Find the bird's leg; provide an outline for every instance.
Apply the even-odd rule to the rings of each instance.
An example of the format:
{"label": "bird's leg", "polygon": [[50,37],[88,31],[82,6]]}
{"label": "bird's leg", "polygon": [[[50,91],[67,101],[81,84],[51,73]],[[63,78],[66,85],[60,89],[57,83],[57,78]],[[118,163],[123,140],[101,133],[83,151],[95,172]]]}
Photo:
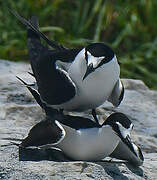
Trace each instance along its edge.
{"label": "bird's leg", "polygon": [[96,114],[96,110],[94,109],[92,109],[92,114],[96,123],[99,124],[99,121]]}

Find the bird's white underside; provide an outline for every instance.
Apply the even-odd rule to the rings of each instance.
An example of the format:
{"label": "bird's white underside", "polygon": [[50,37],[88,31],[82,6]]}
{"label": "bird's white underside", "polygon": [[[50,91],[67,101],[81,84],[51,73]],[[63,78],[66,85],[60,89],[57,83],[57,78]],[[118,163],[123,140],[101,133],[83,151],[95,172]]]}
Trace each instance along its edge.
{"label": "bird's white underside", "polygon": [[73,63],[69,66],[68,73],[70,77],[74,83],[76,87],[76,94],[74,98],[73,98],[69,101],[60,105],[54,105],[51,107],[58,108],[62,108],[66,110],[72,110],[81,111],[98,107],[99,106],[105,102],[109,97],[117,81],[119,80],[120,70],[116,57],[116,56],[109,62],[103,65],[102,66],[91,73],[83,80],[83,75],[84,77],[87,68],[86,61],[81,57],[84,57],[85,50],[83,49],[76,57]]}
{"label": "bird's white underside", "polygon": [[66,132],[66,136],[65,137],[60,143],[55,146],[60,149],[68,156],[73,159],[78,160],[100,160],[111,154],[117,146],[119,142],[120,138],[116,135],[110,126],[104,126],[101,128],[93,128],[76,130],[71,128],[64,125],[63,124],[63,128],[64,128]]}

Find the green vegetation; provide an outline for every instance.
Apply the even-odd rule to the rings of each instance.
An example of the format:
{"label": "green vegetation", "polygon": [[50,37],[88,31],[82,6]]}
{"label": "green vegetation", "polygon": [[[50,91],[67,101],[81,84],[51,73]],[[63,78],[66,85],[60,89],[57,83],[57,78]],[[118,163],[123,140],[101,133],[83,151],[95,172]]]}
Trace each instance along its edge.
{"label": "green vegetation", "polygon": [[157,0],[120,0],[116,1],[112,0],[85,0],[38,0],[21,0],[17,2],[16,0],[9,0],[0,2],[0,58],[15,60],[27,60],[26,37],[26,30],[24,26],[19,23],[17,19],[8,12],[7,7],[17,10],[24,17],[29,18],[33,13],[39,16],[41,31],[45,33],[48,37],[57,41],[68,47],[81,47],[91,42],[96,42],[100,41],[109,44],[114,49],[121,64],[121,77],[134,78],[143,80],[148,86],[154,89],[157,89],[157,13]]}

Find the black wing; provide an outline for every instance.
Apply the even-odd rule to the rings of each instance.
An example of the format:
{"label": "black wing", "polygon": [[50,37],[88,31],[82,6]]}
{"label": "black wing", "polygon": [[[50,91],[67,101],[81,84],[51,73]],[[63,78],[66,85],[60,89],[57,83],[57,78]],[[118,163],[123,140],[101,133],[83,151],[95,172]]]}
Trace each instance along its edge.
{"label": "black wing", "polygon": [[[40,37],[45,37],[41,32],[40,34],[38,28],[37,23],[38,25],[37,17],[35,16],[32,17],[30,22],[25,19],[18,14],[14,11],[11,12],[21,21],[26,25],[27,25],[27,41],[29,58],[30,60],[33,73],[37,82],[38,88],[39,93],[42,100],[51,105],[58,105],[66,102],[74,97],[76,92],[74,83],[72,81],[65,71],[62,71],[56,68],[55,62],[58,60],[66,62],[70,62],[74,60],[75,56],[78,54],[79,50],[70,49],[70,50],[64,48],[57,44],[53,41],[51,42],[55,45],[52,46],[57,50],[51,50],[41,44]],[[46,37],[45,40],[47,41]],[[63,92],[64,89],[64,94]]]}
{"label": "black wing", "polygon": [[20,146],[24,147],[35,146],[41,146],[49,144],[54,144],[58,143],[64,138],[65,134],[65,132],[63,128],[59,127],[56,121],[52,121],[52,120],[47,118],[46,120],[40,122],[34,126],[33,127],[29,132],[28,136],[24,139],[20,145]]}
{"label": "black wing", "polygon": [[39,104],[42,109],[44,109],[47,116],[54,117],[55,115],[60,113],[58,110],[47,106],[44,102],[41,101],[40,95],[37,90],[32,87],[32,86],[27,83],[22,79],[20,77],[16,76],[18,79],[19,80],[25,85],[35,99],[38,104]]}
{"label": "black wing", "polygon": [[[74,97],[76,93],[76,88],[74,83],[66,72],[63,70],[53,68],[53,64],[51,63],[43,63],[45,64],[40,64],[40,66],[36,66],[36,68],[34,68],[34,72],[38,87],[38,90],[42,100],[51,105],[58,105],[63,103],[66,102]],[[42,58],[44,57],[39,57]]]}
{"label": "black wing", "polygon": [[40,98],[40,94],[26,83],[25,81],[18,77],[17,77],[25,86],[26,84],[26,86],[33,96],[38,104],[45,110],[46,115],[54,119],[56,119],[61,123],[72,128],[77,130],[82,129],[98,127],[102,127],[102,125],[100,125],[97,123],[96,123],[88,118],[81,117],[79,116],[75,116],[65,115],[57,110],[49,107],[43,102],[42,102]]}
{"label": "black wing", "polygon": [[103,127],[97,123],[93,121],[88,118],[80,117],[81,116],[76,116],[64,115],[64,118],[62,115],[62,118],[60,118],[58,117],[57,119],[60,123],[72,128],[73,129],[79,130],[80,129],[96,128],[98,128]]}

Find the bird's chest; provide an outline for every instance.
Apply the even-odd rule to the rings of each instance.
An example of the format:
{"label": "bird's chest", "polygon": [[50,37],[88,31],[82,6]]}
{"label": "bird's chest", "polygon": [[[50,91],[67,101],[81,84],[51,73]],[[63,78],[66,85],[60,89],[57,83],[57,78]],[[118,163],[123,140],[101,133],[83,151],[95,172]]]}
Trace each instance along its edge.
{"label": "bird's chest", "polygon": [[94,160],[101,159],[105,157],[112,152],[117,145],[118,144],[118,140],[115,136],[110,130],[106,128],[105,135],[103,134],[101,129],[97,128],[93,128],[89,129],[81,130],[76,130],[72,132],[66,132],[66,135],[62,142],[58,145],[58,148],[62,149],[62,150],[65,154],[73,159],[80,160]]}
{"label": "bird's chest", "polygon": [[72,79],[76,85],[77,89],[77,95],[83,98],[93,99],[95,102],[101,100],[105,98],[104,96],[108,96],[112,89],[115,82],[115,79],[112,74],[111,76],[109,71],[104,69],[95,70],[95,71],[91,73],[83,80],[84,75],[86,71],[86,68],[77,66],[77,68],[70,69],[69,74]]}
{"label": "bird's chest", "polygon": [[113,89],[115,84],[119,77],[119,70],[117,66],[116,66],[114,62],[108,63],[107,65],[100,67],[102,68],[97,69],[91,73],[83,80],[83,78],[86,72],[87,68],[87,66],[84,61],[74,61],[71,65],[68,71],[68,73],[70,77],[74,83],[76,87],[76,94],[75,96],[68,104],[64,105],[64,109],[71,109],[75,110],[80,111],[87,109],[94,108],[101,105],[103,103],[107,100],[111,93]]}

